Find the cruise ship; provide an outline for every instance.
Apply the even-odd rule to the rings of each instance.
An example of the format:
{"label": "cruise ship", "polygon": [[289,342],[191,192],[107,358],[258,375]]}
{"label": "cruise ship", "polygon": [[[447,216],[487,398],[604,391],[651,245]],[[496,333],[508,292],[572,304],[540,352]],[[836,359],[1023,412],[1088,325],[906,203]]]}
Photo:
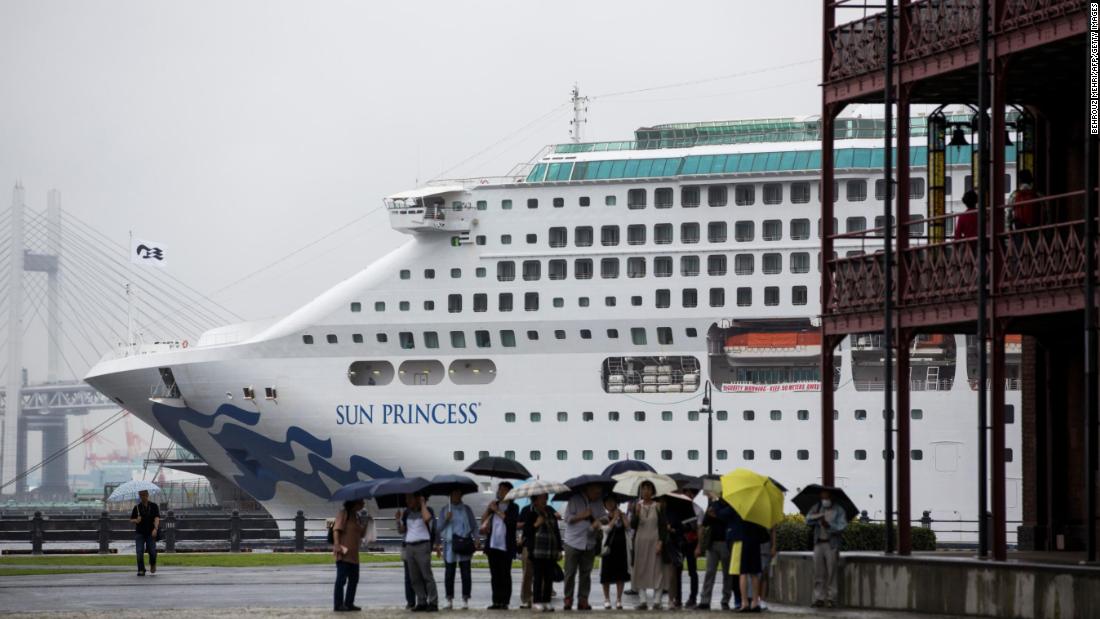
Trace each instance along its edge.
{"label": "cruise ship", "polygon": [[[795,489],[818,480],[822,457],[835,458],[838,482],[871,518],[883,518],[883,348],[879,333],[848,339],[836,350],[838,372],[822,378],[818,365],[820,135],[817,117],[667,124],[637,129],[633,140],[549,145],[508,175],[433,182],[383,198],[392,229],[408,235],[408,242],[283,318],[218,327],[193,340],[132,346],[101,359],[85,380],[208,464],[214,472],[256,498],[275,518],[327,515],[331,491],[353,480],[456,472],[489,453],[517,459],[542,478],[560,479],[601,470],[613,460],[645,459],[659,471],[703,474],[707,467],[707,414],[701,413],[703,393],[712,384],[715,471],[749,466]],[[913,342],[912,383],[912,453],[914,518],[928,510],[945,540],[964,537],[955,521],[976,521],[976,342],[966,335],[932,334]],[[836,229],[852,232],[882,225],[882,119],[849,117],[837,120]],[[1020,518],[1019,407],[1019,340],[1008,342],[1008,521]],[[948,211],[957,211],[970,180],[970,148],[951,146],[947,152]],[[821,384],[836,388],[836,453],[820,453]],[[912,243],[926,243],[924,168],[911,180]],[[911,129],[913,162],[927,161],[924,118],[915,118]],[[877,251],[875,240],[840,239],[835,249],[846,254]]]}

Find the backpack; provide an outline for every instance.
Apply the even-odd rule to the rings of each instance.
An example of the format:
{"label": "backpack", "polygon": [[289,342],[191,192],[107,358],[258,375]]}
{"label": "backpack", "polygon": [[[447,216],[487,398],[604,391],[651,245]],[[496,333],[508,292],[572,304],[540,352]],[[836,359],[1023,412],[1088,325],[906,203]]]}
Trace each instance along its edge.
{"label": "backpack", "polygon": [[1025,204],[1015,207],[1015,203],[1035,200],[1040,197],[1036,191],[1029,187],[1017,188],[1013,195],[1012,220],[1012,225],[1013,229],[1020,229],[1039,226],[1040,205],[1036,203]]}

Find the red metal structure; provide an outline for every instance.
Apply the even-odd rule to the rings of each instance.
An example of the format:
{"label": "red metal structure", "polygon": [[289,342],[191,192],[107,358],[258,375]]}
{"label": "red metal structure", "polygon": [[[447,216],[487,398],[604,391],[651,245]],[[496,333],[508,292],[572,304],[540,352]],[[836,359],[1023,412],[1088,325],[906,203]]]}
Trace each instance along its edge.
{"label": "red metal structure", "polygon": [[[1024,334],[1023,426],[1024,518],[1019,544],[1040,549],[1085,548],[1089,559],[1096,560],[1096,354],[1097,136],[1089,131],[1089,3],[1082,0],[900,0],[870,6],[862,0],[823,1],[822,148],[821,206],[822,238],[822,376],[833,375],[833,348],[846,335],[884,330],[893,338],[898,377],[909,376],[909,344],[918,333],[964,332],[979,335],[989,346],[979,346],[983,369],[980,395],[989,387],[988,421],[983,397],[975,420],[981,454],[978,503],[991,512],[992,524],[982,523],[981,554],[989,546],[995,559],[1006,558],[1004,413],[1005,337],[1008,332]],[[897,128],[909,128],[911,104],[965,104],[988,113],[978,114],[975,177],[979,196],[979,233],[977,239],[916,238],[878,228],[847,234],[829,229],[834,221],[834,120],[847,104],[894,102]],[[1006,115],[1011,106],[1035,119],[1036,153],[1029,161],[1041,197],[1014,205],[1036,207],[1043,216],[1036,226],[1007,228],[1005,194],[989,182],[1005,175]],[[897,481],[896,510],[899,552],[910,551],[909,380],[898,380],[895,409],[903,413],[886,420]],[[911,164],[909,130],[897,130],[895,166],[883,175],[896,177],[893,231],[909,230]],[[827,485],[835,480],[834,447],[833,394],[826,384],[822,390],[822,478]],[[892,252],[836,258],[834,240],[861,236],[872,249],[893,238]],[[931,218],[932,224],[959,216],[951,214]]]}

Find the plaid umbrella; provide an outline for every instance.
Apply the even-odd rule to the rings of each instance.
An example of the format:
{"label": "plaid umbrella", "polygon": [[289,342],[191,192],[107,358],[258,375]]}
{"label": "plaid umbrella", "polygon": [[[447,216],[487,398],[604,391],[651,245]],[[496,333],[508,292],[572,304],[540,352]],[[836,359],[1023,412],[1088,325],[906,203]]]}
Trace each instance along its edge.
{"label": "plaid umbrella", "polygon": [[569,491],[569,487],[561,483],[544,480],[534,480],[512,490],[505,496],[505,500],[513,500],[521,498],[527,498],[544,494],[554,494]]}
{"label": "plaid umbrella", "polygon": [[142,491],[148,491],[151,495],[160,493],[161,489],[155,484],[149,481],[139,480],[134,480],[123,483],[116,488],[107,499],[108,502],[123,501],[133,501],[139,498],[138,493]]}

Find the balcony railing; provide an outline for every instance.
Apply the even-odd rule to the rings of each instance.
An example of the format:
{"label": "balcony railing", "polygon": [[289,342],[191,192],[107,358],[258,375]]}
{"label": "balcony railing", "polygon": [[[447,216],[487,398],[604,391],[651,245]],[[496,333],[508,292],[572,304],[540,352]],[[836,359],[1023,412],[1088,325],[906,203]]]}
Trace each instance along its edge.
{"label": "balcony railing", "polygon": [[[1007,230],[997,234],[990,247],[990,256],[988,261],[991,299],[1023,294],[1039,294],[1083,286],[1085,270],[1085,220],[1078,219],[1017,230]],[[978,256],[977,239],[965,239],[909,247],[895,256],[892,294],[899,309],[975,300],[978,292]],[[832,280],[832,293],[824,308],[826,316],[881,311],[885,287],[885,269],[883,255],[880,251],[872,254],[835,259],[827,262],[826,269]],[[1083,190],[1043,198],[1028,202],[1051,204],[1085,195]],[[899,269],[906,276],[899,298],[898,277]],[[877,228],[859,233],[865,237],[881,234],[881,229]],[[834,238],[850,238],[857,235],[843,234]],[[994,216],[1004,217],[1003,210],[998,209]],[[939,219],[951,219],[960,215],[952,214]]]}
{"label": "balcony railing", "polygon": [[[978,40],[979,22],[979,0],[924,0],[910,3],[906,9],[908,26],[908,43],[902,61],[910,61],[974,44]],[[885,58],[886,18],[883,12],[856,21],[840,24],[827,34],[832,55],[827,80],[834,81],[883,70]],[[1085,0],[1004,0],[1004,13],[997,31],[1004,32],[1046,21],[1066,14],[1085,10]],[[900,35],[901,20],[895,16],[895,30]],[[992,20],[994,11],[990,10]]]}

